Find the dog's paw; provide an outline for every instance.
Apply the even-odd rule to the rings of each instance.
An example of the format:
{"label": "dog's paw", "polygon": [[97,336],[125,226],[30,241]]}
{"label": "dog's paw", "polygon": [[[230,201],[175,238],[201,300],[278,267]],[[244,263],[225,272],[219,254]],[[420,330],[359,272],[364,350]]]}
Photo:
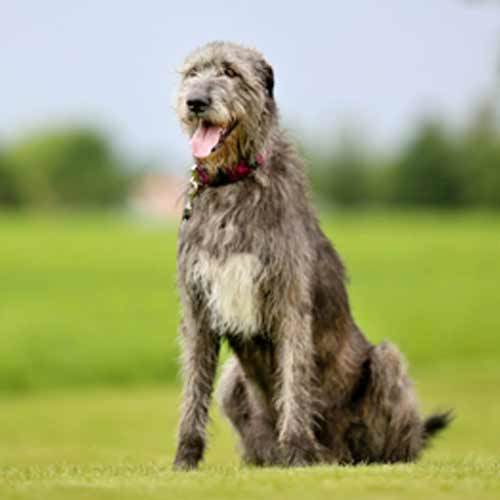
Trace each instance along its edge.
{"label": "dog's paw", "polygon": [[291,467],[303,467],[317,464],[320,460],[320,454],[318,446],[314,442],[310,442],[305,440],[293,440],[295,441],[283,442],[282,445],[282,462],[284,466]]}
{"label": "dog's paw", "polygon": [[276,445],[267,443],[263,443],[262,446],[255,446],[250,449],[246,449],[242,457],[245,464],[262,467],[269,467],[282,465],[282,454]]}
{"label": "dog's paw", "polygon": [[197,469],[198,467],[199,460],[195,459],[192,457],[176,457],[172,467],[174,471],[189,471]]}
{"label": "dog's paw", "polygon": [[204,444],[202,439],[192,439],[190,440],[182,441],[179,443],[175,459],[173,465],[173,469],[179,471],[187,471],[196,469],[203,456]]}

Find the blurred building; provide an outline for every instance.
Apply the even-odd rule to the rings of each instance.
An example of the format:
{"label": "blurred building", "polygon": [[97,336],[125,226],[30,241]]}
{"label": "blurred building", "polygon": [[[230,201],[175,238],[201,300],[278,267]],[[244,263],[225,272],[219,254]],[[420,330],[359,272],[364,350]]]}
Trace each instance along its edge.
{"label": "blurred building", "polygon": [[145,174],[139,180],[132,190],[129,203],[133,211],[145,217],[159,219],[178,219],[181,215],[183,208],[183,195],[186,188],[186,181],[183,177],[168,173],[151,172]]}

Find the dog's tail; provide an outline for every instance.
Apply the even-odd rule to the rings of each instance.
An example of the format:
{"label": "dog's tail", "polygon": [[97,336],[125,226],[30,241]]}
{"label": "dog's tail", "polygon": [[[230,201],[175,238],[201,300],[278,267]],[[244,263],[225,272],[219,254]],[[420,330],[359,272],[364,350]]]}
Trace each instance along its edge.
{"label": "dog's tail", "polygon": [[448,410],[448,411],[440,413],[436,413],[431,415],[424,420],[423,429],[423,436],[424,446],[429,445],[429,440],[437,434],[444,429],[449,426],[449,425],[455,417],[452,410]]}

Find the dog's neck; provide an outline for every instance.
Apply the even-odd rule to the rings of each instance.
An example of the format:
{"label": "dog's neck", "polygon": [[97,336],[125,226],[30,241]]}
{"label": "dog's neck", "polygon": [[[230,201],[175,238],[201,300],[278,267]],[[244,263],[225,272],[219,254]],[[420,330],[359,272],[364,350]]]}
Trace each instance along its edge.
{"label": "dog's neck", "polygon": [[231,165],[225,165],[218,168],[214,172],[207,169],[205,165],[197,163],[192,167],[192,172],[191,176],[187,202],[184,208],[183,216],[183,220],[189,219],[192,212],[192,201],[205,187],[216,187],[237,182],[245,178],[258,169],[264,166],[266,161],[265,153],[260,153],[255,155],[255,159],[251,161],[241,160]]}
{"label": "dog's neck", "polygon": [[193,168],[193,176],[195,181],[201,186],[218,186],[236,182],[248,176],[249,174],[265,164],[265,153],[260,153],[255,155],[255,160],[245,160],[241,159],[236,163],[229,165],[224,165],[217,168],[215,172],[209,170],[202,164],[197,163]]}

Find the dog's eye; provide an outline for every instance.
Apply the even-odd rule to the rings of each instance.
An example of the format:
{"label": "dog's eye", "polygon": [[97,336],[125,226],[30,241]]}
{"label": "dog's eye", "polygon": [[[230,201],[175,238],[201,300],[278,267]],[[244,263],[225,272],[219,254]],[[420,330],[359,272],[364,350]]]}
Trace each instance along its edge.
{"label": "dog's eye", "polygon": [[198,70],[195,68],[191,68],[186,74],[186,78],[190,78],[194,77],[198,74]]}
{"label": "dog's eye", "polygon": [[230,67],[226,67],[224,70],[224,74],[228,77],[230,78],[234,78],[239,75]]}

